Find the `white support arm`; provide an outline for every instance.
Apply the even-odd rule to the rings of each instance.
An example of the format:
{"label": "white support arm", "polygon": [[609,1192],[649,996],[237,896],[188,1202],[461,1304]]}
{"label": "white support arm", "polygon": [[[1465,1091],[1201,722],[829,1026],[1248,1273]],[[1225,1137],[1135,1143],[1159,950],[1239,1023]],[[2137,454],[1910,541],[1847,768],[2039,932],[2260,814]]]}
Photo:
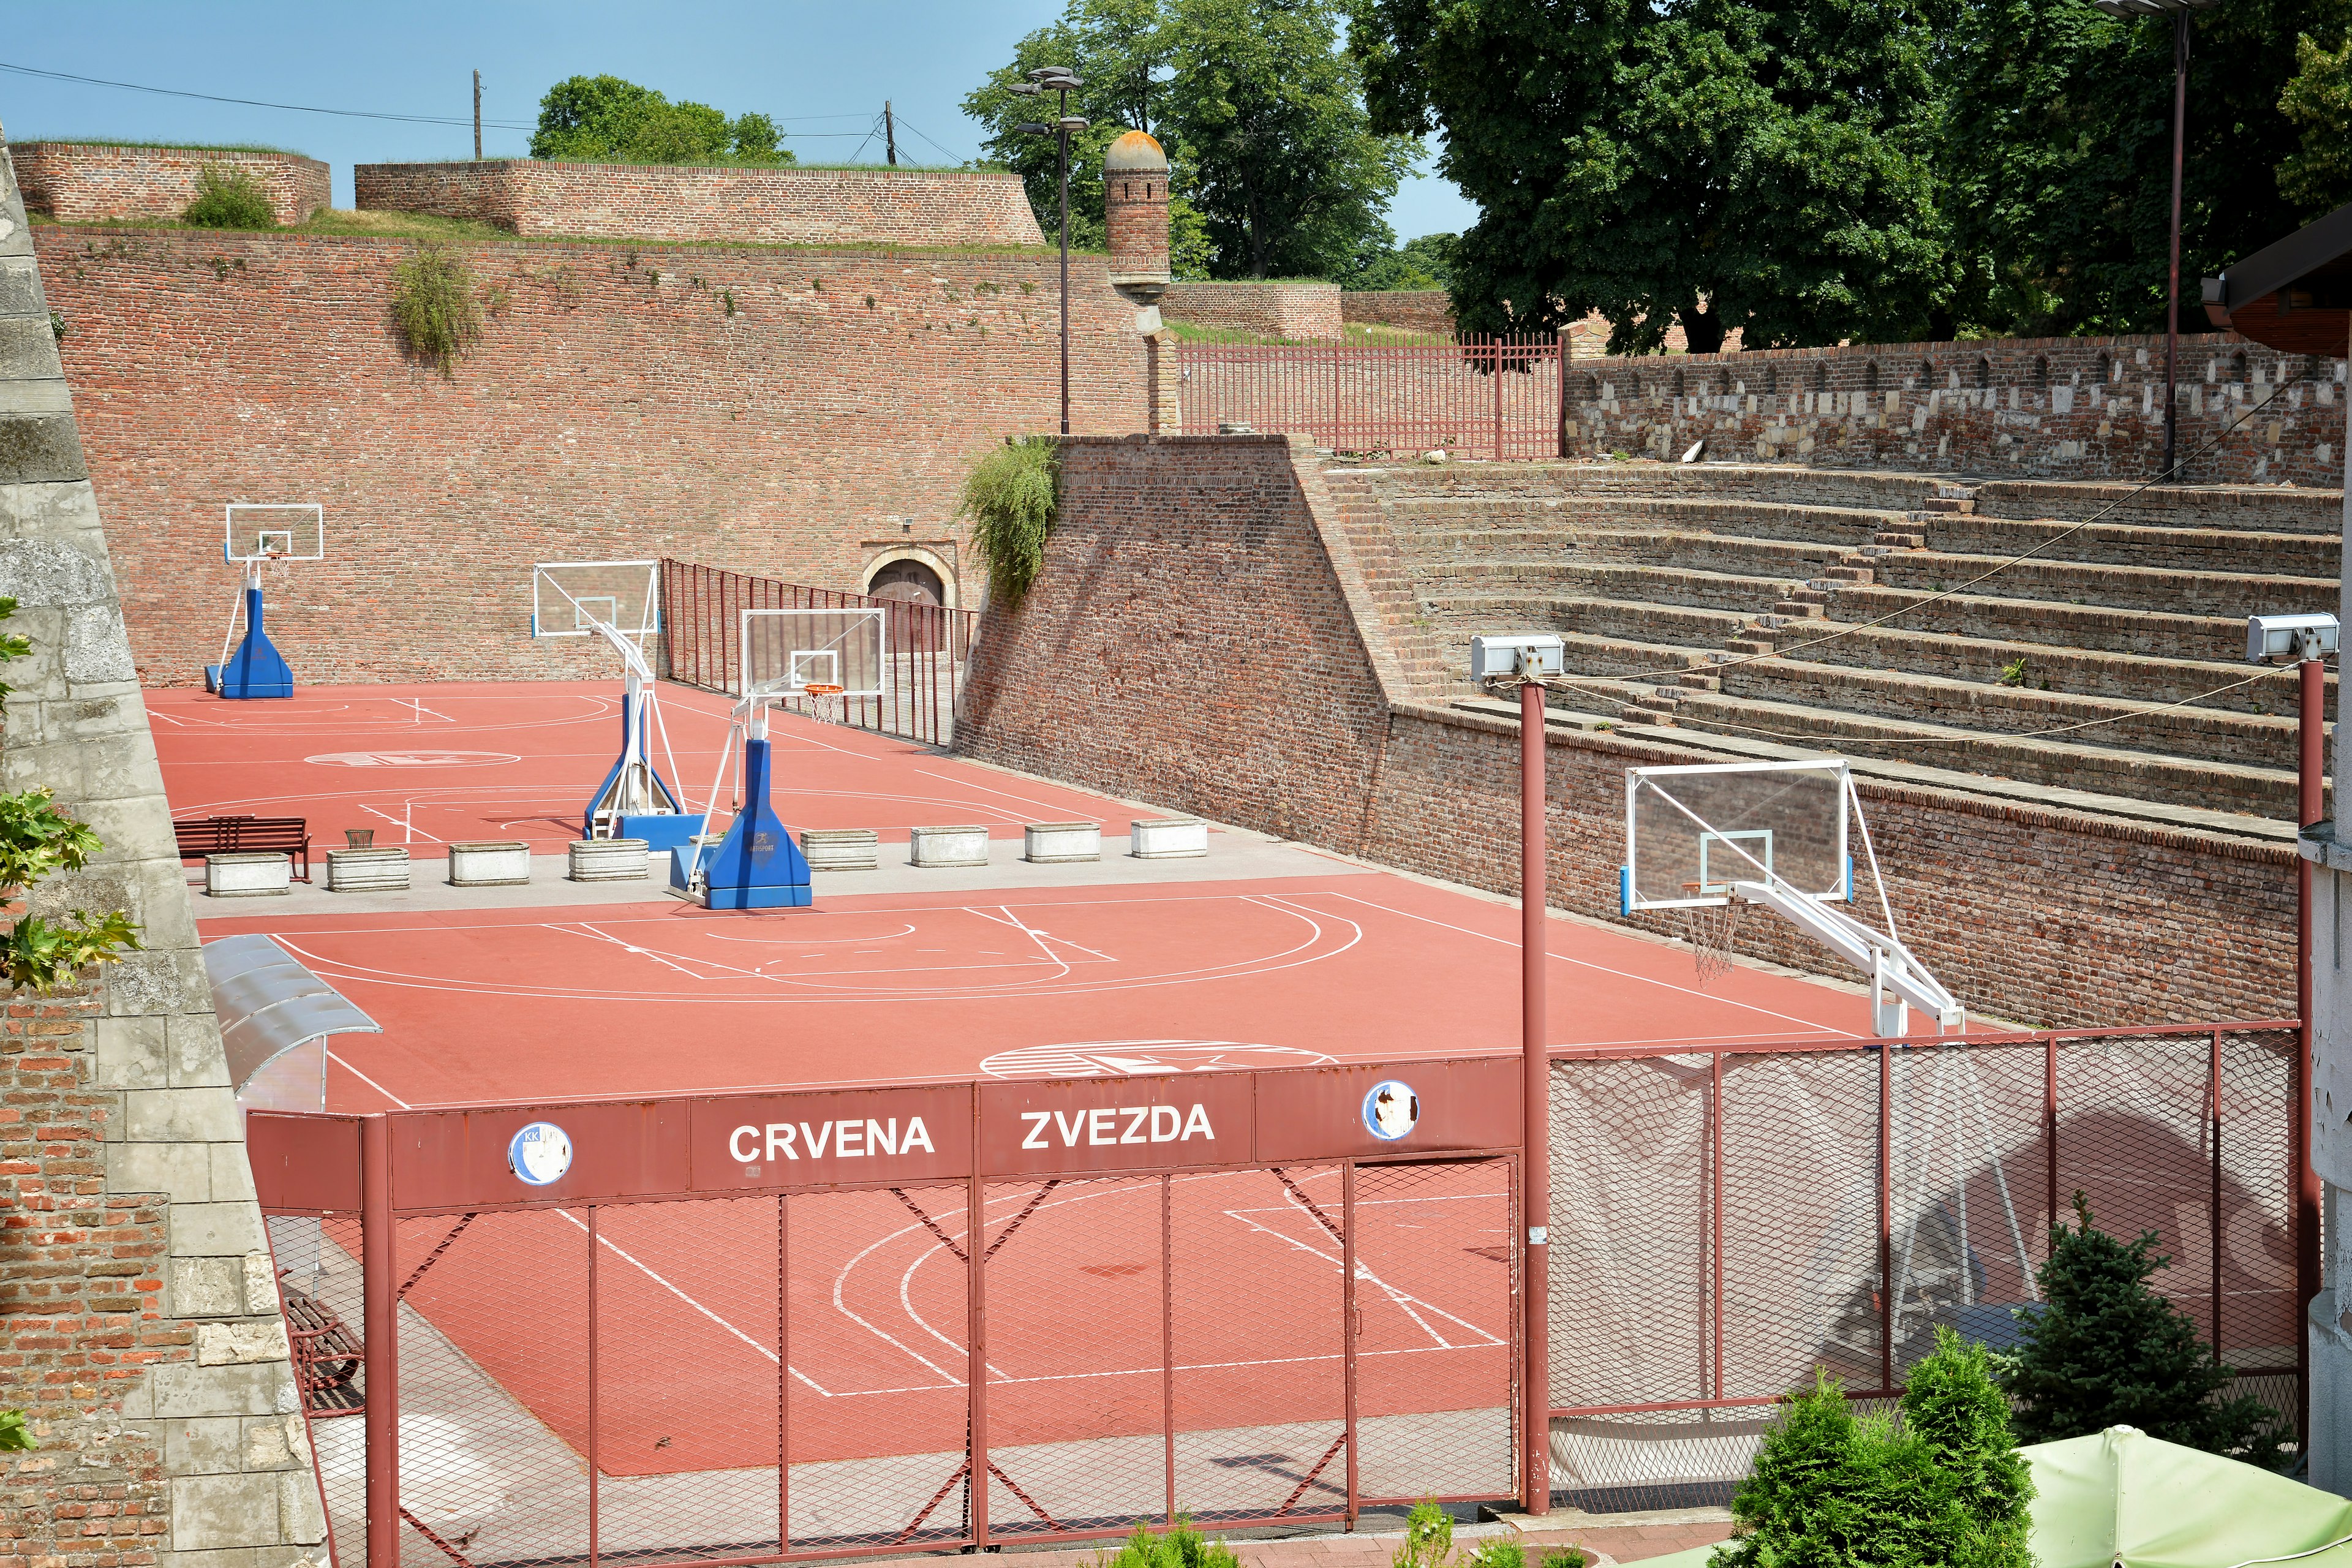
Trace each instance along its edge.
{"label": "white support arm", "polygon": [[1963,1026],[1966,1014],[1958,1000],[1897,940],[1877,931],[1837,910],[1787,889],[1765,882],[1742,880],[1731,883],[1732,895],[1770,908],[1905,1000],[1937,1018],[1939,1026]]}

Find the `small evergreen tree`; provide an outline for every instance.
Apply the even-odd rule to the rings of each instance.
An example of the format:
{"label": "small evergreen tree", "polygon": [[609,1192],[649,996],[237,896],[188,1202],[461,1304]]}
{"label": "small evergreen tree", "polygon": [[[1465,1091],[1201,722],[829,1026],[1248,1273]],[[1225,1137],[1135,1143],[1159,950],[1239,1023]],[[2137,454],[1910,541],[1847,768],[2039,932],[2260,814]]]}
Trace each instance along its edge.
{"label": "small evergreen tree", "polygon": [[2169,1262],[2152,1231],[2127,1244],[2095,1228],[2084,1197],[2074,1194],[2075,1227],[2053,1226],[2050,1258],[2037,1273],[2043,1306],[2022,1314],[2023,1335],[2018,1351],[2003,1359],[2000,1386],[2017,1404],[2016,1430],[2029,1443],[2092,1435],[2116,1425],[2128,1425],[2159,1439],[2278,1468],[2284,1433],[2279,1415],[2252,1395],[2226,1400],[2217,1397],[2236,1374],[2208,1348],[2192,1321],[2149,1285],[2149,1278]]}
{"label": "small evergreen tree", "polygon": [[2018,1453],[2008,1405],[1995,1381],[1990,1357],[1981,1344],[1964,1342],[1951,1328],[1938,1326],[1936,1351],[1913,1368],[1900,1402],[1905,1430],[1927,1445],[1937,1475],[1937,1494],[1946,1513],[1946,1528],[1957,1543],[1946,1561],[1979,1568],[2032,1568],[2033,1559],[2027,1546],[2034,1491],[2027,1461]]}

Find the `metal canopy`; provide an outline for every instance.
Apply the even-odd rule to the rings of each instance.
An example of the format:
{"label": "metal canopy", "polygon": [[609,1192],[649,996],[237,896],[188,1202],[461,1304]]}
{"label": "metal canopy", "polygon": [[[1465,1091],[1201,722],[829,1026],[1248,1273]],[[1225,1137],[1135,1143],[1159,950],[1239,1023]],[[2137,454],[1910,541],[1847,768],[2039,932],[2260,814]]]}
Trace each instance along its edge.
{"label": "metal canopy", "polygon": [[2344,357],[2352,328],[2352,205],[2340,208],[2231,265],[2219,279],[2203,279],[2203,302],[2213,323],[2284,352]]}
{"label": "metal canopy", "polygon": [[270,1063],[308,1044],[339,1033],[383,1032],[379,1025],[264,934],[247,934],[223,938],[202,948],[233,1087],[242,1095]]}

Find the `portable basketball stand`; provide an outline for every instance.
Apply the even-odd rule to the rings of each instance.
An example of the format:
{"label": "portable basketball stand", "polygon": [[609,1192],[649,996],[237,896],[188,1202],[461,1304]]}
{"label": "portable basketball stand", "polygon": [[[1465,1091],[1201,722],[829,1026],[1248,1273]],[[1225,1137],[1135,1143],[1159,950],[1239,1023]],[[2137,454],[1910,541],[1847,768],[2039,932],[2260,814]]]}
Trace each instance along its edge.
{"label": "portable basketball stand", "polygon": [[[689,847],[708,819],[689,812],[651,761],[649,738],[660,720],[657,681],[637,639],[651,633],[656,563],[653,562],[541,563],[534,566],[532,632],[534,638],[586,635],[598,637],[618,655],[623,667],[620,752],[583,813],[583,837],[589,840],[639,839],[655,854]],[[634,632],[618,624],[622,597],[643,594],[639,627]],[[542,614],[541,588],[551,589],[571,614],[550,616]],[[639,591],[633,579],[645,573],[645,587]]]}
{"label": "portable basketball stand", "polygon": [[[288,699],[294,694],[290,668],[264,631],[264,597],[261,572],[264,563],[321,560],[324,554],[322,509],[316,504],[230,503],[225,509],[224,560],[243,569],[239,592],[246,635],[232,655],[228,645],[236,631],[236,612],[233,610],[221,663],[204,667],[205,689],[226,700]],[[243,540],[238,532],[242,513],[270,514]],[[266,526],[268,521],[284,521],[284,527]]]}
{"label": "portable basketball stand", "polygon": [[[768,710],[776,703],[802,698],[823,703],[881,695],[884,612],[859,608],[749,608],[743,612],[738,670],[743,692],[730,720],[730,744],[740,742],[740,804],[724,837],[713,847],[698,839],[690,855],[673,858],[671,891],[716,910],[807,908],[813,904],[810,870],[803,852],[776,815],[771,798],[772,757]],[[714,784],[706,818],[714,814],[725,773]]]}

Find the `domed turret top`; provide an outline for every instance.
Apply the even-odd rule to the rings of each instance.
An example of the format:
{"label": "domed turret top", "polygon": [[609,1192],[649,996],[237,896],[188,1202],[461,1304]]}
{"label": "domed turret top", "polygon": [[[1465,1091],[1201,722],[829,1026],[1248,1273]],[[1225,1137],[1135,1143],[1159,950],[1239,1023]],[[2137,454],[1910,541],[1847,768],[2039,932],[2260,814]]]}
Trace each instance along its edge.
{"label": "domed turret top", "polygon": [[1169,169],[1169,162],[1162,147],[1153,137],[1140,131],[1129,131],[1117,139],[1107,151],[1104,167],[1107,174],[1162,173]]}

